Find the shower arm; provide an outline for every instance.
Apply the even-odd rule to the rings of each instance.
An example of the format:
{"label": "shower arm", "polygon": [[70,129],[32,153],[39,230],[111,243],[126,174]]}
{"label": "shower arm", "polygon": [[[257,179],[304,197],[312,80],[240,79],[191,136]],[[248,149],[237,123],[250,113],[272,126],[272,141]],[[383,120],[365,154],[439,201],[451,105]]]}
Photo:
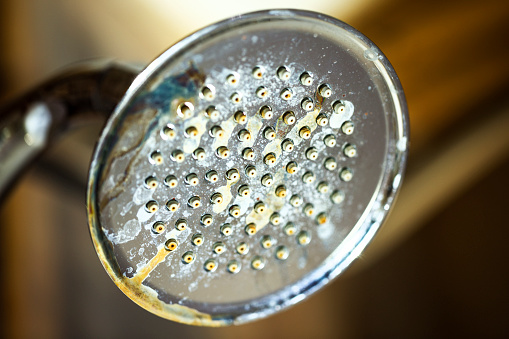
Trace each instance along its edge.
{"label": "shower arm", "polygon": [[132,66],[110,61],[101,61],[77,65],[40,85],[4,107],[0,108],[0,200],[4,197],[9,189],[28,166],[32,162],[56,139],[70,129],[75,128],[94,121],[105,121],[125,93],[140,69]]}

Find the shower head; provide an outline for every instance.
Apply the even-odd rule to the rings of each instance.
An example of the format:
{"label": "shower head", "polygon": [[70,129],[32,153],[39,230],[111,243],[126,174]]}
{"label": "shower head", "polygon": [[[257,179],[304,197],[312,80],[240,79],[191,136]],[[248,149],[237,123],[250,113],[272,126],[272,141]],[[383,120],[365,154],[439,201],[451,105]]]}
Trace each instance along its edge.
{"label": "shower head", "polygon": [[[270,315],[300,301],[341,273],[369,243],[388,213],[400,185],[407,155],[408,133],[407,109],[399,80],[386,58],[372,42],[348,25],[322,14],[292,10],[276,10],[244,14],[202,29],[169,48],[136,77],[110,117],[97,143],[89,173],[87,199],[90,233],[101,262],[117,286],[138,305],[162,317],[189,324],[212,326],[239,324]],[[5,169],[0,180],[0,194],[15,174],[47,144],[48,136],[67,125],[65,117],[91,111],[109,111],[131,79],[131,73],[110,71],[65,76],[32,93],[21,107],[27,111],[22,122],[17,114],[0,115],[0,167]],[[12,133],[24,125],[22,133]]]}
{"label": "shower head", "polygon": [[244,323],[273,313],[297,302],[324,285],[347,267],[371,239],[388,212],[400,183],[407,152],[407,114],[402,88],[389,62],[373,43],[346,24],[321,14],[290,10],[275,10],[241,15],[205,28],[177,43],[152,62],[135,80],[103,130],[91,164],[88,193],[89,224],[95,247],[106,270],[120,289],[142,307],[162,317],[189,324],[216,326]]}

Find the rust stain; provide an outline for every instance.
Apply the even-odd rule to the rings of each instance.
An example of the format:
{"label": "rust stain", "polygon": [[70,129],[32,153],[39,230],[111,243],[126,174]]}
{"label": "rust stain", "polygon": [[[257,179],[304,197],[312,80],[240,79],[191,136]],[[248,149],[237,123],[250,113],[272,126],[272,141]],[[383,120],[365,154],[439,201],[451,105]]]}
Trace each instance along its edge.
{"label": "rust stain", "polygon": [[93,242],[97,253],[105,269],[114,282],[124,294],[140,306],[149,311],[163,318],[191,325],[218,327],[231,325],[233,320],[219,317],[213,317],[209,314],[203,313],[189,307],[177,304],[167,304],[160,300],[156,291],[142,284],[142,282],[155,267],[166,258],[167,252],[163,247],[145,267],[133,278],[126,278],[120,271],[113,254],[113,250],[111,244],[100,230],[94,227],[96,218],[93,207],[89,216],[90,228]]}
{"label": "rust stain", "polygon": [[146,278],[155,268],[159,263],[163,262],[168,254],[172,252],[166,250],[164,246],[162,246],[154,257],[150,260],[148,264],[146,265],[140,270],[138,272],[132,279],[131,277],[131,281],[141,284]]}
{"label": "rust stain", "polygon": [[271,215],[274,211],[269,204],[263,213],[258,213],[253,210],[246,216],[246,224],[255,223],[257,232],[264,228],[269,222]]}
{"label": "rust stain", "polygon": [[191,80],[196,87],[198,87],[205,82],[206,78],[206,75],[198,69],[194,62],[190,62],[189,66],[184,73],[176,77],[177,82],[183,86],[187,86]]}
{"label": "rust stain", "polygon": [[240,179],[240,175],[239,178],[235,180],[233,180],[227,179],[227,184],[216,189],[216,192],[221,193],[223,197],[223,202],[219,204],[214,204],[213,207],[213,211],[217,214],[225,210],[228,205],[231,201],[233,197],[232,193],[231,192],[231,186],[238,182]]}

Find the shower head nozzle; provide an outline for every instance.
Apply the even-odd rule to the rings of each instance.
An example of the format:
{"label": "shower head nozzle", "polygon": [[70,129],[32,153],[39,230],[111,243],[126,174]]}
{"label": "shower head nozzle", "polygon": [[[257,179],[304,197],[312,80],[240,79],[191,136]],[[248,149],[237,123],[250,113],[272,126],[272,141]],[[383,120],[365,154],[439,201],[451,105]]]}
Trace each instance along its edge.
{"label": "shower head nozzle", "polygon": [[408,132],[406,105],[399,81],[388,61],[372,42],[344,23],[317,13],[288,10],[279,10],[246,14],[208,27],[186,38],[163,53],[137,77],[109,120],[96,147],[89,175],[88,199],[89,223],[94,245],[106,270],[120,289],[142,307],[162,317],[190,324],[217,326],[242,323],[266,316],[297,302],[324,285],[347,267],[369,242],[384,219],[400,185],[407,154]]}

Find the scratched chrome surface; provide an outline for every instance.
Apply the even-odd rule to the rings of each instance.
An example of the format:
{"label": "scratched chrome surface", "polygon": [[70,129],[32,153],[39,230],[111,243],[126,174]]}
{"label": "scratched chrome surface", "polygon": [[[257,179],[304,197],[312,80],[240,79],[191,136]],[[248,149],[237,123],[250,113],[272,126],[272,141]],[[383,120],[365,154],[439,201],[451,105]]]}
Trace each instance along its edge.
{"label": "scratched chrome surface", "polygon": [[[104,266],[117,285],[138,304],[163,317],[188,323],[211,326],[246,322],[272,313],[300,300],[323,285],[349,265],[371,239],[385,217],[400,184],[407,148],[406,106],[399,82],[386,58],[371,42],[344,23],[315,13],[292,11],[271,11],[245,15],[211,26],[188,37],[161,55],[137,78],[109,121],[98,144],[91,167],[88,196],[89,220],[93,240]],[[293,110],[297,121],[291,126],[283,122],[282,113]],[[272,118],[263,120],[258,110],[268,104],[274,113]],[[281,142],[289,137],[295,144],[292,152],[282,151]],[[346,136],[341,127],[345,121],[351,121],[355,127],[352,134]],[[323,83],[331,86],[332,96],[324,98],[318,89]],[[230,156],[223,160],[215,153],[221,145],[229,148]],[[285,168],[290,160],[299,163],[299,171],[291,175]],[[248,146],[255,151],[255,160],[244,160],[242,152]],[[317,160],[306,159],[306,149],[314,146],[318,152]],[[269,188],[261,185],[261,177],[271,173],[274,182]],[[212,183],[204,178],[209,170],[216,170],[220,179]],[[185,177],[194,172],[200,182],[195,186],[187,185]],[[246,113],[246,124],[236,123],[234,113],[240,110]],[[171,213],[165,205],[171,198],[179,201],[179,208]],[[179,184],[171,188],[163,182],[168,175],[175,175]],[[175,239],[179,245],[173,252],[164,248],[167,239]],[[276,72],[285,65],[292,74],[283,81]],[[263,132],[268,126],[277,132],[274,140],[266,140]],[[312,85],[303,85],[300,78],[305,71],[313,76]],[[336,139],[336,146],[327,147],[322,139],[331,133]],[[330,157],[337,161],[334,171],[324,168],[324,160]],[[302,175],[311,170],[316,178],[313,183],[303,183]],[[308,111],[302,108],[302,99],[312,98],[315,107]],[[226,171],[236,168],[241,176],[234,180],[226,179]],[[201,197],[201,206],[193,209],[187,202],[193,196]],[[357,153],[352,158],[345,155],[344,145],[354,145]],[[337,191],[344,193],[344,201],[335,204],[330,194]],[[249,185],[251,192],[246,198],[237,193],[240,185]],[[248,141],[240,141],[237,134],[247,128],[252,138]],[[329,120],[325,126],[316,125],[317,114],[325,114]],[[299,131],[305,125],[312,131],[309,139],[300,138]],[[206,153],[204,160],[197,160],[192,154],[200,146]],[[303,204],[297,207],[289,203],[292,195],[302,196]],[[216,125],[222,127],[223,137],[212,136],[209,130]],[[177,114],[183,102],[193,109],[186,116]],[[278,259],[276,253],[283,245],[289,254],[286,260]],[[236,248],[241,241],[249,246],[248,254],[239,254]],[[216,191],[222,193],[223,203],[214,203],[209,200]],[[347,167],[353,175],[350,181],[343,180],[339,174]],[[260,65],[265,72],[260,80],[253,76],[253,69]],[[204,226],[200,220],[205,213],[213,217],[212,225]],[[299,244],[298,237],[304,230],[309,236],[309,244]],[[203,242],[199,247],[192,243],[193,234],[203,234]],[[219,229],[225,222],[231,225],[231,235],[223,235]],[[212,104],[220,113],[213,119],[205,113]],[[254,203],[263,201],[266,207],[263,213],[254,212]],[[179,163],[171,154],[177,149],[184,153],[184,161]],[[234,274],[226,269],[233,259],[241,270]],[[267,165],[263,159],[270,152],[276,156],[275,164]],[[187,219],[187,229],[176,230],[175,221]],[[240,208],[240,216],[232,217],[228,211],[233,204]],[[165,126],[170,126],[177,134],[172,140],[164,133]],[[287,88],[293,92],[292,99],[283,100],[280,93]],[[275,189],[284,184],[288,194],[278,198]],[[246,176],[246,165],[256,166],[255,177]],[[264,264],[262,269],[253,269],[253,258],[260,258]],[[214,97],[203,96],[204,85],[215,90]],[[208,259],[215,260],[216,267],[208,272],[204,266]],[[319,182],[328,182],[329,192],[317,191]],[[256,234],[248,235],[244,229],[249,224],[256,225]],[[290,221],[297,230],[289,236],[284,227]],[[182,256],[191,250],[194,256],[192,263],[186,263]],[[267,95],[261,99],[256,93],[260,86],[266,87]],[[313,204],[312,216],[302,212],[306,204]],[[155,222],[162,222],[162,232],[156,233],[152,230]],[[214,253],[214,244],[222,242],[224,252]],[[344,110],[334,112],[333,102],[343,103]],[[265,249],[260,242],[268,237],[274,241]],[[194,138],[185,133],[190,125],[196,128]],[[280,223],[270,222],[274,211],[280,215]],[[149,211],[146,204],[155,201],[158,210]],[[238,78],[234,85],[227,80],[232,73]],[[146,179],[154,177],[152,188],[147,187]],[[241,98],[239,103],[231,99],[236,92]],[[160,154],[157,162],[151,155]]]}

